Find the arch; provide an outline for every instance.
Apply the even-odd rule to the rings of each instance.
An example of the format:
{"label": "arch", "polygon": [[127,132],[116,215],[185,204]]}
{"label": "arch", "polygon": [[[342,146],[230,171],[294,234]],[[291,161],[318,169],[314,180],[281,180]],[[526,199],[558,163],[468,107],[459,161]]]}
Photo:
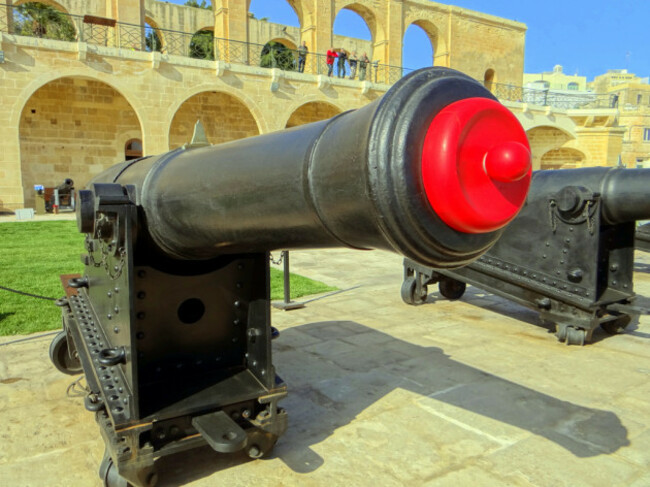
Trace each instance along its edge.
{"label": "arch", "polygon": [[[220,86],[219,92],[229,95],[241,102],[251,113],[257,124],[258,132],[262,134],[269,132],[268,124],[264,117],[264,113],[256,103],[252,97],[248,95],[243,91],[234,89],[227,86]],[[215,91],[215,87],[213,83],[204,83],[202,84],[188,88],[185,92],[178,95],[174,104],[170,106],[166,114],[165,120],[171,124],[171,121],[184,103],[194,96],[204,92],[210,92]]]}
{"label": "arch", "polygon": [[143,156],[143,151],[142,140],[138,138],[130,138],[125,144],[124,150],[125,156],[125,160],[130,160],[139,158]]}
{"label": "arch", "polygon": [[78,187],[83,187],[91,178],[124,159],[125,133],[136,134],[142,139],[142,126],[135,110],[125,97],[107,83],[85,77],[64,76],[46,83],[32,93],[24,105],[19,118],[20,164],[25,205],[33,204],[33,191],[29,190],[36,184],[55,187],[64,179],[69,177],[76,181]]}
{"label": "arch", "polygon": [[[41,4],[50,7],[63,15],[57,19],[57,29],[54,29],[54,35],[51,28],[48,36],[48,27],[52,26],[52,19],[47,19],[37,20],[37,17],[32,16],[31,29],[31,33],[18,32],[18,27],[20,24],[20,9],[14,12],[13,28],[16,34],[40,37],[44,37],[56,40],[71,41],[79,40],[79,34],[78,27],[72,19],[69,11],[61,4],[53,0],[18,0],[13,3],[13,7],[24,7],[30,4]],[[38,27],[33,26],[38,23]]]}
{"label": "arch", "polygon": [[492,92],[494,90],[496,83],[496,74],[494,69],[490,68],[485,71],[484,76],[483,83],[486,89],[487,89]]}
{"label": "arch", "polygon": [[[298,19],[298,26],[302,31],[302,27],[304,24],[304,17],[303,0],[282,0],[292,8]],[[251,0],[246,0],[246,10],[248,14],[252,13],[250,8],[251,4]],[[220,2],[223,0],[214,0]]]}
{"label": "arch", "polygon": [[[17,97],[17,100],[29,100],[34,94],[38,90],[49,83],[58,79],[67,78],[73,78],[86,79],[100,82],[109,86],[124,98],[127,102],[134,110],[137,117],[140,127],[144,127],[143,114],[148,112],[140,99],[128,97],[127,93],[129,89],[121,85],[115,77],[108,83],[104,78],[90,73],[86,69],[80,68],[67,70],[61,70],[55,73],[47,73],[35,79],[25,87]],[[11,122],[12,126],[18,126],[27,102],[25,102],[19,107],[15,107],[8,113],[12,113]]]}
{"label": "arch", "polygon": [[285,125],[285,128],[289,128],[328,119],[342,112],[340,108],[330,103],[322,101],[311,101],[301,105],[292,112]]}
{"label": "arch", "polygon": [[[416,26],[423,30],[430,42],[432,51],[432,55],[431,66],[448,66],[446,41],[438,28],[432,21],[423,19],[416,19],[409,24],[404,31],[404,37],[406,34],[407,30],[414,26]],[[403,48],[404,46],[404,38],[402,38]]]}
{"label": "arch", "polygon": [[573,148],[563,147],[562,148],[550,150],[542,155],[540,169],[565,169],[576,168],[584,166],[586,159],[585,153]]}
{"label": "arch", "polygon": [[275,42],[283,45],[288,49],[294,52],[297,48],[296,44],[292,41],[288,39],[276,37],[267,42]]}
{"label": "arch", "polygon": [[579,84],[576,82],[569,82],[567,86],[567,89],[570,90],[578,90],[579,88]]}
{"label": "arch", "polygon": [[197,30],[192,36],[188,45],[185,45],[184,48],[187,48],[187,54],[183,54],[195,59],[214,60],[215,58],[214,31],[214,26],[207,26]]}
{"label": "arch", "polygon": [[576,138],[559,127],[545,125],[533,127],[526,132],[531,149],[531,153],[533,161],[533,170],[541,169],[542,156],[550,151],[559,149],[567,143]]}
{"label": "arch", "polygon": [[[371,34],[371,40],[373,44],[373,48],[380,42],[386,39],[385,29],[383,24],[380,20],[382,18],[377,11],[374,2],[367,0],[336,0],[333,12],[332,25],[332,35],[335,19],[342,10],[349,10],[359,15],[365,22]],[[375,57],[380,53],[372,53]]]}
{"label": "arch", "polygon": [[150,16],[145,15],[145,46],[147,51],[162,51],[166,44],[166,40],[163,32],[157,22],[153,20]]}
{"label": "arch", "polygon": [[14,0],[13,5],[14,7],[29,3],[41,3],[50,6],[63,13],[70,15],[70,12],[60,3],[54,0]]}
{"label": "arch", "polygon": [[169,128],[169,149],[172,150],[190,141],[192,137],[194,126],[199,119],[202,123],[209,143],[216,144],[261,134],[257,122],[251,111],[244,102],[234,95],[221,91],[205,90],[194,94],[183,101],[173,115]]}

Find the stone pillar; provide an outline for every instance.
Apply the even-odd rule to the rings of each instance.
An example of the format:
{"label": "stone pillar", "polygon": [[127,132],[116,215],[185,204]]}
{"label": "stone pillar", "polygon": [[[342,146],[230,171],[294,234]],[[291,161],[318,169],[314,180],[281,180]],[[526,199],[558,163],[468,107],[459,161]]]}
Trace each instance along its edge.
{"label": "stone pillar", "polygon": [[386,52],[386,62],[392,66],[402,66],[402,55],[403,39],[405,31],[404,20],[404,7],[402,1],[392,1],[388,3],[386,25],[388,42]]}
{"label": "stone pillar", "polygon": [[[145,9],[144,0],[106,0],[106,17],[113,19],[117,21],[116,32],[117,36],[116,43],[118,47],[141,50],[145,50]],[[130,25],[120,25],[122,24],[132,24]]]}
{"label": "stone pillar", "polygon": [[6,4],[0,8],[0,32],[13,33],[13,0],[6,0],[2,3]]}
{"label": "stone pillar", "polygon": [[242,0],[222,0],[220,5],[214,7],[215,22],[214,26],[215,44],[215,59],[227,62],[245,62],[250,57],[248,53],[248,19],[247,2]]}
{"label": "stone pillar", "polygon": [[324,55],[330,47],[333,47],[333,26],[335,14],[334,7],[334,0],[313,0],[312,33],[313,52]]}

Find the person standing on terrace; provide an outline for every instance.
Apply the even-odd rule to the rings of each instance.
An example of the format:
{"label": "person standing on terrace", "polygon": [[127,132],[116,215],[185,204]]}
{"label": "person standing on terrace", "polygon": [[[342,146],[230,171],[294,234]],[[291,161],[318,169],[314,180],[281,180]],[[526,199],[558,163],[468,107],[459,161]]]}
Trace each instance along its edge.
{"label": "person standing on terrace", "polygon": [[345,65],[348,54],[346,50],[344,49],[339,49],[338,60],[338,77],[340,78],[344,78],[346,73],[346,69]]}
{"label": "person standing on terrace", "polygon": [[359,64],[359,78],[360,82],[365,80],[367,68],[370,61],[365,51],[361,57]]}
{"label": "person standing on terrace", "polygon": [[308,53],[308,49],[306,45],[306,41],[303,41],[301,45],[299,46],[298,51],[298,71],[302,73],[304,70],[305,65],[306,57]]}
{"label": "person standing on terrace", "polygon": [[328,74],[327,72],[328,77],[332,77],[334,59],[338,57],[336,50],[332,47],[327,51],[326,56],[326,62],[328,70]]}
{"label": "person standing on terrace", "polygon": [[353,51],[348,60],[350,68],[350,74],[349,78],[354,79],[356,74],[358,59],[356,51]]}

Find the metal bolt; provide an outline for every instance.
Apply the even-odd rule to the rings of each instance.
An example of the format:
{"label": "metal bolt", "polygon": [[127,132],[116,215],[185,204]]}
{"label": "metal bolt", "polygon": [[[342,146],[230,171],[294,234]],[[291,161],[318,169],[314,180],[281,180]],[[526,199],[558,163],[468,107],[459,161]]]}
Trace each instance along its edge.
{"label": "metal bolt", "polygon": [[118,334],[120,330],[119,327],[115,326],[117,327],[114,327],[113,332],[116,334]]}

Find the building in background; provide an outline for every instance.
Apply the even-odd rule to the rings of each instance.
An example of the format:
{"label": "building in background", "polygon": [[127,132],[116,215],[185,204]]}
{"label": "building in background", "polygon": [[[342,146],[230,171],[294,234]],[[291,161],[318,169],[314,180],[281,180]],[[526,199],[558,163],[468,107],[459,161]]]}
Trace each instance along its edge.
{"label": "building in background", "polygon": [[[219,143],[328,118],[346,110],[358,108],[380,97],[405,73],[401,66],[404,33],[412,24],[423,29],[433,51],[432,65],[461,70],[491,90],[520,120],[530,139],[534,169],[618,164],[626,129],[618,126],[618,109],[598,97],[575,99],[578,89],[565,96],[541,98],[524,87],[523,68],[526,26],[521,23],[449,5],[420,0],[357,0],[348,3],[335,0],[287,0],[299,19],[299,29],[252,18],[244,0],[213,0],[211,10],[152,0],[46,0],[55,12],[41,17],[28,0],[6,0],[0,6],[0,103],[5,117],[0,118],[0,212],[34,206],[34,185],[56,186],[69,177],[81,188],[96,174],[125,159],[164,152],[189,142],[196,119],[202,120],[209,142]],[[371,62],[365,80],[328,78],[324,54],[331,46],[368,51]],[[341,9],[350,9],[362,17],[371,32],[371,41],[334,37],[333,23]],[[310,48],[304,72],[297,72],[295,47],[305,41]]]}

